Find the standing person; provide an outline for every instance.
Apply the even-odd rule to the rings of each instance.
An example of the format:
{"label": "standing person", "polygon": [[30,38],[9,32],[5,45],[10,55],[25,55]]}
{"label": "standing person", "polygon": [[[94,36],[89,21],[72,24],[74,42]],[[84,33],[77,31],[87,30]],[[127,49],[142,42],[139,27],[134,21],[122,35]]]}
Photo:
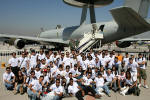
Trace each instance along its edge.
{"label": "standing person", "polygon": [[5,85],[5,86],[7,89],[8,90],[13,90],[15,79],[15,75],[14,75],[12,71],[11,73],[11,68],[9,66],[8,68],[7,66],[6,71],[3,75],[3,81]]}
{"label": "standing person", "polygon": [[24,67],[25,67],[26,70],[27,68],[28,61],[29,59],[25,56],[28,56],[24,53],[26,52],[22,52],[22,56],[18,58],[19,62],[19,65],[20,69]]}
{"label": "standing person", "polygon": [[42,92],[42,82],[44,78],[43,76],[40,76],[39,80],[36,80],[32,81],[27,92],[30,98],[30,100],[35,100],[40,99],[40,96]]}
{"label": "standing person", "polygon": [[128,69],[129,72],[130,70],[131,76],[132,76],[134,81],[138,80],[137,79],[137,72],[138,64],[135,62],[133,62],[133,58],[129,58],[129,62],[127,67]]}
{"label": "standing person", "polygon": [[18,73],[18,65],[19,61],[17,57],[16,58],[16,53],[14,51],[12,54],[12,58],[8,60],[10,61],[8,63],[10,64],[7,66],[10,66],[12,71],[16,77]]}
{"label": "standing person", "polygon": [[137,60],[137,62],[139,66],[138,70],[139,74],[139,86],[141,86],[141,77],[144,81],[144,88],[148,88],[148,86],[146,84],[147,75],[146,72],[146,64],[145,66],[146,61],[144,57],[143,58],[142,54],[137,55],[139,56]]}
{"label": "standing person", "polygon": [[35,50],[31,50],[31,54],[29,58],[30,64],[30,68],[35,68],[37,64],[37,56]]}

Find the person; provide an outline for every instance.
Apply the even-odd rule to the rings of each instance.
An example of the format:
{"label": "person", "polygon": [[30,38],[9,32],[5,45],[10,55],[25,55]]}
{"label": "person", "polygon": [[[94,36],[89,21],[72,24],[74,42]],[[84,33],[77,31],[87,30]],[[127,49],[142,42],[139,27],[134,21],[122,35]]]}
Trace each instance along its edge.
{"label": "person", "polygon": [[25,52],[22,52],[22,56],[18,58],[19,62],[19,64],[18,64],[20,69],[24,67],[25,67],[26,70],[29,63],[29,60],[27,56],[26,58],[27,54],[26,56]]}
{"label": "person", "polygon": [[137,84],[137,80],[133,80],[135,79],[132,77],[130,72],[128,70],[126,73],[126,78],[125,82],[126,88],[119,93],[124,96],[126,95],[135,93],[136,86]]}
{"label": "person", "polygon": [[28,89],[27,92],[30,99],[31,100],[41,99],[40,98],[41,93],[42,95],[42,84],[44,77],[45,76],[40,76],[39,80],[35,80],[30,83],[32,84],[30,84]]}
{"label": "person", "polygon": [[78,83],[72,80],[74,79],[70,78],[70,83],[68,87],[68,92],[70,96],[74,96],[73,95],[79,100],[85,100],[83,98],[85,93],[83,89],[77,84]]}
{"label": "person", "polygon": [[121,73],[122,74],[118,75],[118,86],[120,90],[125,87],[124,83],[125,84],[126,77],[125,76],[125,69],[124,71],[122,68]]}
{"label": "person", "polygon": [[102,74],[103,73],[98,73],[98,77],[96,77],[94,81],[96,85],[96,91],[99,95],[103,95],[103,93],[101,93],[100,89],[101,91],[101,89],[105,91],[106,94],[110,97],[111,97],[110,92],[110,91],[107,85],[104,85],[105,82],[103,77]]}
{"label": "person", "polygon": [[113,85],[114,88],[113,89],[116,93],[117,89],[116,80],[115,74],[114,76],[109,68],[107,71],[107,72],[104,77],[106,81],[105,84],[105,85],[110,86],[111,89]]}
{"label": "person", "polygon": [[127,66],[127,71],[130,71],[131,75],[132,76],[134,81],[138,80],[137,79],[137,70],[138,66],[137,62],[135,62],[134,63],[133,58],[129,58],[129,62]]}
{"label": "person", "polygon": [[14,90],[14,94],[18,94],[16,93],[20,92],[20,94],[23,94],[25,90],[25,82],[26,78],[22,73],[21,71],[18,71],[18,75],[15,79],[15,85]]}
{"label": "person", "polygon": [[55,84],[52,85],[49,90],[52,92],[54,92],[54,96],[55,95],[52,100],[60,100],[62,98],[63,94],[63,88],[60,83],[60,80],[58,79],[57,78]]}
{"label": "person", "polygon": [[18,72],[18,65],[19,61],[17,57],[16,58],[16,53],[14,52],[12,53],[12,57],[13,58],[9,59],[8,63],[9,65],[7,66],[11,67],[11,69],[15,76],[17,76]]}
{"label": "person", "polygon": [[146,71],[146,64],[145,66],[146,61],[144,57],[143,57],[141,53],[140,52],[138,56],[140,57],[137,59],[137,62],[139,66],[138,70],[139,74],[139,86],[141,86],[141,77],[144,81],[144,88],[147,88],[148,90],[148,85],[146,83],[147,76]]}
{"label": "person", "polygon": [[11,70],[11,68],[10,67],[6,67],[6,71],[3,75],[3,80],[4,84],[8,91],[9,90],[13,90],[15,80],[15,76]]}

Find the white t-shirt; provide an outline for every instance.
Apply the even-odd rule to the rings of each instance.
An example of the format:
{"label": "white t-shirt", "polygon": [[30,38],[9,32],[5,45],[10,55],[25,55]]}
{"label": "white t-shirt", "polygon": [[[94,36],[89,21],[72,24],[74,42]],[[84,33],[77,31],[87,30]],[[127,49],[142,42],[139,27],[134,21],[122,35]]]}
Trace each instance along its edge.
{"label": "white t-shirt", "polygon": [[23,58],[24,57],[20,57],[18,58],[19,62],[19,67],[22,68],[24,67],[27,68],[27,62],[29,59],[27,57]]}
{"label": "white t-shirt", "polygon": [[104,84],[104,78],[102,77],[100,78],[96,77],[94,81],[96,82],[96,87],[102,87]]}
{"label": "white t-shirt", "polygon": [[129,58],[126,58],[126,56],[123,60],[124,63],[125,61],[125,66],[127,66],[129,62]]}
{"label": "white t-shirt", "polygon": [[131,68],[131,73],[137,73],[137,69],[138,65],[136,62],[131,63],[133,64],[129,63],[128,64],[127,68]]}
{"label": "white t-shirt", "polygon": [[73,86],[69,85],[68,89],[68,93],[72,93],[75,97],[75,94],[79,91],[78,86],[79,85],[75,82],[73,82]]}
{"label": "white t-shirt", "polygon": [[11,58],[12,59],[9,59],[8,63],[12,66],[10,67],[14,67],[18,66],[19,60],[18,58]]}
{"label": "white t-shirt", "polygon": [[58,94],[62,93],[63,91],[63,87],[61,86],[57,87],[56,84],[53,84],[50,88],[52,91],[57,93]]}
{"label": "white t-shirt", "polygon": [[38,59],[40,60],[45,59],[45,54],[44,53],[42,54],[38,54]]}
{"label": "white t-shirt", "polygon": [[40,90],[42,93],[42,86],[39,82],[39,80],[35,80],[31,82],[32,86],[33,89],[39,92]]}
{"label": "white t-shirt", "polygon": [[48,76],[44,76],[43,83],[44,85],[47,81],[49,84],[49,77]]}
{"label": "white t-shirt", "polygon": [[88,80],[88,78],[84,76],[83,78],[84,82],[84,85],[90,85],[93,80],[90,78]]}
{"label": "white t-shirt", "polygon": [[63,61],[65,69],[68,64],[70,67],[71,63],[71,58],[69,57],[64,57]]}
{"label": "white t-shirt", "polygon": [[6,71],[3,75],[3,83],[4,81],[5,80],[10,81],[13,76],[14,78],[14,76],[13,72],[10,72],[9,75]]}
{"label": "white t-shirt", "polygon": [[38,80],[41,75],[42,75],[40,70],[38,71],[35,70],[35,75],[37,78]]}
{"label": "white t-shirt", "polygon": [[109,82],[113,81],[114,75],[113,74],[107,75],[109,74],[106,74],[106,78],[107,82]]}
{"label": "white t-shirt", "polygon": [[[142,58],[137,58],[137,63],[143,63],[141,62],[145,61],[144,62],[146,61],[144,57]],[[139,68],[146,69],[145,64],[141,65],[143,64],[140,64],[139,67]]]}
{"label": "white t-shirt", "polygon": [[31,55],[30,58],[30,64],[31,68],[35,68],[37,63],[36,61],[37,59],[37,55]]}

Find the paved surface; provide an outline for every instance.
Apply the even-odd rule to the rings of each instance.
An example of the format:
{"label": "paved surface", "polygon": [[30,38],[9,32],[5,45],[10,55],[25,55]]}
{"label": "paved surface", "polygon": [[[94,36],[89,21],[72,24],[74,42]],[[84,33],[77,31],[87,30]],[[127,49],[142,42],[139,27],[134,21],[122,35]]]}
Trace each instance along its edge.
{"label": "paved surface", "polygon": [[[123,96],[118,93],[113,93],[115,92],[111,91],[111,97],[104,96],[103,95],[102,100],[150,100],[150,88],[148,89],[144,89],[146,88],[141,87],[141,92],[140,96],[135,96],[131,95],[127,96]],[[29,100],[27,95],[26,93],[23,95],[19,95],[21,94],[14,95],[12,91],[7,91],[4,86],[3,84],[2,77],[3,72],[4,74],[5,68],[0,68],[0,77],[1,75],[0,80],[0,100]],[[148,80],[147,80],[149,87],[150,85],[150,76],[149,78],[150,74],[150,65],[148,68],[147,66],[147,70]],[[68,97],[70,98],[66,98],[63,100],[78,100],[74,97],[70,97],[72,98]]]}

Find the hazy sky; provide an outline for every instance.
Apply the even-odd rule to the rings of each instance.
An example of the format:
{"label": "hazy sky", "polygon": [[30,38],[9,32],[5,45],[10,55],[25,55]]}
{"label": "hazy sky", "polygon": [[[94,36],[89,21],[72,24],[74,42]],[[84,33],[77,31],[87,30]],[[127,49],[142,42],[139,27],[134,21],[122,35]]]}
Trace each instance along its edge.
{"label": "hazy sky", "polygon": [[[19,33],[24,34],[35,34],[39,32],[40,32],[40,28],[42,27],[46,30],[48,30],[56,27],[57,24],[61,24],[62,26],[63,27],[77,25],[79,25],[80,21],[81,13],[82,9],[81,8],[77,8],[70,6],[66,5],[62,0],[0,0],[0,33],[10,33],[15,34]],[[112,17],[109,11],[112,8],[117,7],[123,5],[124,1],[125,0],[114,0],[114,1],[111,5],[104,7],[100,8],[96,8],[96,14],[97,22],[103,21],[107,21],[112,20]],[[89,22],[89,17],[88,15],[87,22],[88,24]]]}

